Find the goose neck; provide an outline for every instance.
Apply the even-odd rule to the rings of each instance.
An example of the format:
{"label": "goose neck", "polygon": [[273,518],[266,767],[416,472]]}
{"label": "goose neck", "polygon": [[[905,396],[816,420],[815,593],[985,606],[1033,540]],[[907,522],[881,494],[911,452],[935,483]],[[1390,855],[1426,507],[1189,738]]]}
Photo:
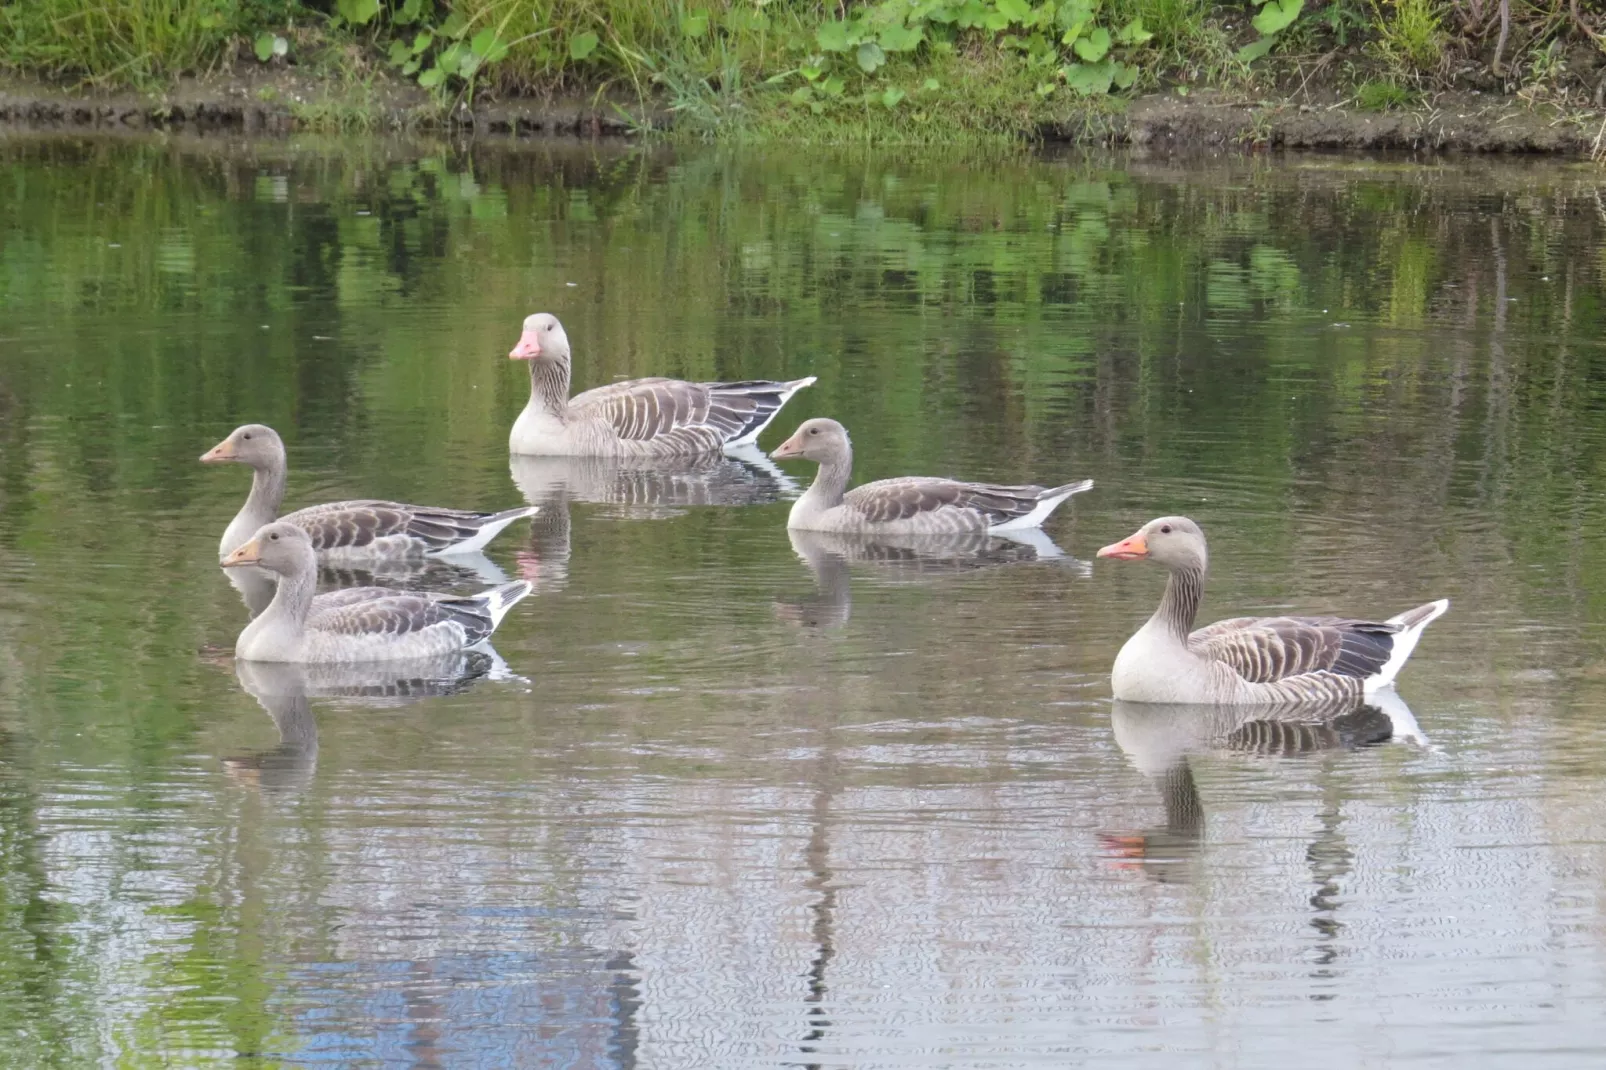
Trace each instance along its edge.
{"label": "goose neck", "polygon": [[833,508],[842,503],[851,476],[852,466],[851,453],[821,463],[815,478],[805,495],[815,507],[823,509]]}
{"label": "goose neck", "polygon": [[566,358],[557,360],[530,360],[531,394],[527,407],[561,419],[567,416],[571,373],[570,363]]}
{"label": "goose neck", "polygon": [[1198,566],[1181,566],[1171,571],[1160,605],[1151,619],[1151,624],[1163,627],[1166,633],[1184,643],[1192,630],[1202,599],[1205,571]]}

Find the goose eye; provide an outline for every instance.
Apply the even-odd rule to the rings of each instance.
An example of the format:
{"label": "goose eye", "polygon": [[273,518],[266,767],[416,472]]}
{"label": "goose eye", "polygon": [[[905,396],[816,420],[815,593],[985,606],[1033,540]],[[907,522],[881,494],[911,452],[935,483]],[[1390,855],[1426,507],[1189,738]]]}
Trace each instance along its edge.
{"label": "goose eye", "polygon": [[1170,525],[1163,525],[1160,529],[1161,534],[1170,534],[1172,529]]}
{"label": "goose eye", "polygon": [[243,440],[249,440],[253,437],[249,432],[243,435]]}
{"label": "goose eye", "polygon": [[278,533],[270,533],[270,540],[277,541],[280,537]]}
{"label": "goose eye", "polygon": [[811,428],[809,433],[812,435],[816,435],[820,432],[818,428]]}

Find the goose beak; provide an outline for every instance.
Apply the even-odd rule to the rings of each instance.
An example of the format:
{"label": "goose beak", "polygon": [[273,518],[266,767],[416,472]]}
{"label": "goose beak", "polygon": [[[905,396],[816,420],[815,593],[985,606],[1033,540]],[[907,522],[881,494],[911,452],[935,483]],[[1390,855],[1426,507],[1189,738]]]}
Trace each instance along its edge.
{"label": "goose beak", "polygon": [[259,563],[261,548],[257,539],[253,538],[230,553],[220,561],[222,568]]}
{"label": "goose beak", "polygon": [[786,459],[801,456],[802,452],[802,445],[798,436],[794,435],[774,449],[770,455],[772,459]]}
{"label": "goose beak", "polygon": [[1141,531],[1125,539],[1101,548],[1097,553],[1097,557],[1102,558],[1106,557],[1122,560],[1135,560],[1145,558],[1148,554],[1148,550],[1145,537]]}
{"label": "goose beak", "polygon": [[199,458],[202,463],[218,463],[237,459],[235,448],[231,440],[225,439]]}
{"label": "goose beak", "polygon": [[522,360],[535,359],[541,355],[541,348],[537,334],[533,331],[524,331],[517,345],[508,353],[509,359]]}

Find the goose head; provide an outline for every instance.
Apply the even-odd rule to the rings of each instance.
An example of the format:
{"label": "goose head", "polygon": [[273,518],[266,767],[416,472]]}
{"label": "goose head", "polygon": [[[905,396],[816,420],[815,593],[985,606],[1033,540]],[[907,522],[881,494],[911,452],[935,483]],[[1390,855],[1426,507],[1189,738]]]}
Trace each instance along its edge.
{"label": "goose head", "polygon": [[283,466],[285,459],[285,450],[281,439],[273,429],[261,424],[247,424],[236,429],[226,438],[200,457],[202,463],[220,463],[233,462],[246,464],[257,469]]}
{"label": "goose head", "polygon": [[248,565],[255,565],[281,575],[285,575],[315,568],[315,552],[309,537],[300,527],[282,521],[265,525],[259,529],[253,537],[223,558],[220,563],[224,568]]}
{"label": "goose head", "polygon": [[1172,570],[1206,570],[1208,558],[1205,536],[1199,526],[1189,518],[1176,516],[1153,519],[1129,537],[1099,549],[1097,556],[1125,560],[1153,560]]}
{"label": "goose head", "polygon": [[851,456],[851,445],[846,429],[837,421],[827,418],[815,418],[804,422],[793,435],[774,450],[770,456],[775,459],[803,458],[824,465],[843,462]]}
{"label": "goose head", "polygon": [[563,327],[556,317],[548,313],[537,313],[529,316],[524,320],[521,337],[509,354],[509,359],[552,362],[567,362],[570,357],[569,343]]}

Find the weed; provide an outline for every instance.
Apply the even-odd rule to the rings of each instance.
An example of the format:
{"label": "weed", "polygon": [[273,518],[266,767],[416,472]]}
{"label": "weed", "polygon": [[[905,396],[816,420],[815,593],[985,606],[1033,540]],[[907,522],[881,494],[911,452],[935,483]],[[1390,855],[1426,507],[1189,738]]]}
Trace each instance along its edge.
{"label": "weed", "polygon": [[1384,111],[1407,107],[1416,100],[1418,94],[1390,79],[1376,79],[1364,81],[1356,87],[1356,102],[1361,109],[1371,111]]}
{"label": "weed", "polygon": [[1374,28],[1377,35],[1375,48],[1380,57],[1402,74],[1430,73],[1438,69],[1443,62],[1445,37],[1436,0],[1393,0],[1385,11],[1385,0],[1373,0]]}
{"label": "weed", "polygon": [[0,5],[0,66],[92,82],[145,85],[212,65],[242,29],[241,16],[250,12],[240,4],[214,0],[29,0],[23,3]]}

